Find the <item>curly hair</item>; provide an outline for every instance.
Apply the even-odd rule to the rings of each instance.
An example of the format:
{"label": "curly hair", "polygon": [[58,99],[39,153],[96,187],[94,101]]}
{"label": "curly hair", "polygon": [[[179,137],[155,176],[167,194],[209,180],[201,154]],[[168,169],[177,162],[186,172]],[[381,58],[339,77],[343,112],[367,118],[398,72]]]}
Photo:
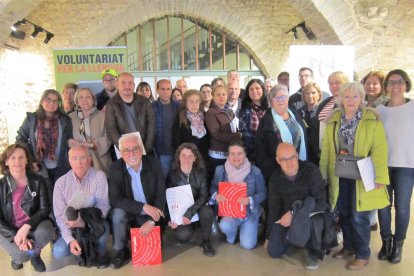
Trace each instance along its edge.
{"label": "curly hair", "polygon": [[33,170],[33,165],[28,149],[23,144],[19,143],[9,145],[1,154],[0,157],[0,173],[4,175],[8,174],[9,173],[9,169],[7,165],[6,164],[7,161],[10,157],[15,151],[17,149],[22,149],[25,153],[27,161],[26,170],[26,172],[32,172]]}
{"label": "curly hair", "polygon": [[180,162],[179,157],[181,153],[184,149],[187,149],[191,151],[194,155],[195,156],[195,160],[193,164],[192,169],[203,169],[205,168],[205,164],[202,156],[198,148],[195,144],[186,142],[180,145],[175,152],[173,164],[172,162],[172,170],[178,170],[182,167],[180,167]]}
{"label": "curly hair", "polygon": [[39,105],[36,111],[36,115],[41,118],[42,118],[46,117],[46,113],[44,110],[42,105],[44,100],[46,99],[49,94],[53,94],[57,96],[58,100],[58,108],[56,112],[60,115],[66,116],[66,114],[63,109],[63,107],[62,98],[60,93],[54,89],[46,89],[42,94],[39,103]]}

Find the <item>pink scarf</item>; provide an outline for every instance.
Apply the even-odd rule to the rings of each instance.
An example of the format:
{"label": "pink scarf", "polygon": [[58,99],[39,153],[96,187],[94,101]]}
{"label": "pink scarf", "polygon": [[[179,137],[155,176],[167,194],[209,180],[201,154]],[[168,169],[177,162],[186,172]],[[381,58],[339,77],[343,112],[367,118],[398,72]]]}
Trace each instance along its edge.
{"label": "pink scarf", "polygon": [[231,164],[229,160],[227,159],[224,166],[225,166],[225,170],[228,176],[228,181],[231,182],[243,182],[246,176],[250,173],[251,169],[251,164],[247,158],[246,158],[243,164],[238,168],[237,168],[232,165]]}

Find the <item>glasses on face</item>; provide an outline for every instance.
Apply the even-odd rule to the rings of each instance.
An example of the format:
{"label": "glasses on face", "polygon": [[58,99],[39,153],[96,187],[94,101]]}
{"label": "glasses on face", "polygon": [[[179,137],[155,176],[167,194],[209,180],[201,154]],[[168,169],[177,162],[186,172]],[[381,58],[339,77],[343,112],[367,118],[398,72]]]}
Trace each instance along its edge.
{"label": "glasses on face", "polygon": [[122,153],[125,154],[137,154],[139,152],[140,148],[141,147],[136,146],[138,147],[130,148],[126,148],[121,150]]}
{"label": "glasses on face", "polygon": [[272,98],[272,101],[275,102],[281,102],[285,101],[288,97],[285,95],[281,95],[283,96],[276,96]]}
{"label": "glasses on face", "polygon": [[43,100],[47,103],[50,104],[54,103],[52,104],[58,104],[58,101],[60,100],[56,99],[52,99],[48,97],[47,97]]}
{"label": "glasses on face", "polygon": [[108,79],[103,79],[104,82],[111,82],[115,81],[115,78],[112,78]]}
{"label": "glasses on face", "polygon": [[344,96],[343,99],[347,101],[352,100],[358,100],[362,97],[358,95],[353,95],[355,96]]}
{"label": "glasses on face", "polygon": [[309,74],[305,74],[303,75],[299,75],[299,78],[310,78],[313,76]]}
{"label": "glasses on face", "polygon": [[399,80],[389,80],[388,82],[388,86],[392,86],[396,85],[401,86],[405,84],[405,80],[401,79]]}
{"label": "glasses on face", "polygon": [[73,156],[69,158],[73,161],[86,161],[88,158],[88,156]]}
{"label": "glasses on face", "polygon": [[297,159],[297,155],[296,154],[289,157],[283,157],[279,158],[279,162],[282,163],[287,163],[291,161],[293,161]]}

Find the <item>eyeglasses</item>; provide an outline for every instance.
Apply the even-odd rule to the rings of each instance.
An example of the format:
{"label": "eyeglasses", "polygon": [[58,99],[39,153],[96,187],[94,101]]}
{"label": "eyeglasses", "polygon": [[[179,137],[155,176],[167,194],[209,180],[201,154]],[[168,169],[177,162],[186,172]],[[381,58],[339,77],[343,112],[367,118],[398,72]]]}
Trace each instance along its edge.
{"label": "eyeglasses", "polygon": [[59,100],[57,99],[55,99],[55,100],[48,97],[47,97],[43,100],[45,101],[49,104],[53,103],[54,104],[58,104]]}
{"label": "eyeglasses", "polygon": [[296,155],[296,154],[289,157],[283,157],[279,158],[279,162],[282,163],[288,163],[288,162],[296,160],[299,157]]}
{"label": "eyeglasses", "polygon": [[131,148],[133,149],[126,148],[121,150],[122,153],[125,154],[135,154],[139,152],[140,148],[141,147],[136,146],[138,147]]}
{"label": "eyeglasses", "polygon": [[305,74],[303,75],[299,75],[299,78],[310,78],[313,76],[309,74]]}
{"label": "eyeglasses", "polygon": [[281,96],[276,96],[272,98],[272,101],[275,102],[282,102],[284,101],[289,97],[285,95]]}
{"label": "eyeglasses", "polygon": [[115,81],[115,78],[112,78],[108,79],[103,79],[104,82],[111,82]]}
{"label": "eyeglasses", "polygon": [[389,80],[387,85],[389,86],[393,86],[396,85],[401,86],[405,84],[406,83],[405,80],[401,79],[399,80]]}

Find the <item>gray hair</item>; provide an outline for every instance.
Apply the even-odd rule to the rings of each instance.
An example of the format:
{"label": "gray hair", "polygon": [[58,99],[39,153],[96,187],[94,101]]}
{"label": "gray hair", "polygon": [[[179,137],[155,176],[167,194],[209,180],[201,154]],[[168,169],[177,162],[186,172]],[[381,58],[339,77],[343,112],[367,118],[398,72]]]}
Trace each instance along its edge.
{"label": "gray hair", "polygon": [[79,145],[75,145],[70,148],[68,154],[70,155],[71,152],[76,149],[81,149],[89,156],[87,157],[92,157],[92,153],[87,146],[82,144],[77,144]]}
{"label": "gray hair", "polygon": [[93,102],[93,106],[97,107],[96,106],[97,102],[95,94],[92,91],[92,90],[86,87],[81,87],[83,88],[79,88],[76,92],[74,98],[74,102],[78,107],[78,103],[80,92],[81,91],[83,90],[88,91],[92,98]]}
{"label": "gray hair", "polygon": [[287,86],[283,84],[278,84],[274,86],[273,86],[269,93],[268,97],[269,101],[274,98],[279,91],[283,91],[284,92],[289,96],[289,92]]}
{"label": "gray hair", "polygon": [[365,96],[365,91],[363,85],[359,82],[348,82],[350,83],[345,83],[338,92],[338,98],[337,102],[342,111],[344,111],[344,108],[342,103],[342,99],[345,92],[351,90],[351,91],[355,91],[359,93],[362,99],[359,108],[361,109],[365,108],[365,100],[364,102]]}
{"label": "gray hair", "polygon": [[143,150],[143,145],[141,139],[136,134],[132,133],[128,133],[121,136],[118,141],[119,145],[119,149],[121,150],[123,146],[123,143],[127,140],[135,140],[137,142],[138,146],[142,152]]}

